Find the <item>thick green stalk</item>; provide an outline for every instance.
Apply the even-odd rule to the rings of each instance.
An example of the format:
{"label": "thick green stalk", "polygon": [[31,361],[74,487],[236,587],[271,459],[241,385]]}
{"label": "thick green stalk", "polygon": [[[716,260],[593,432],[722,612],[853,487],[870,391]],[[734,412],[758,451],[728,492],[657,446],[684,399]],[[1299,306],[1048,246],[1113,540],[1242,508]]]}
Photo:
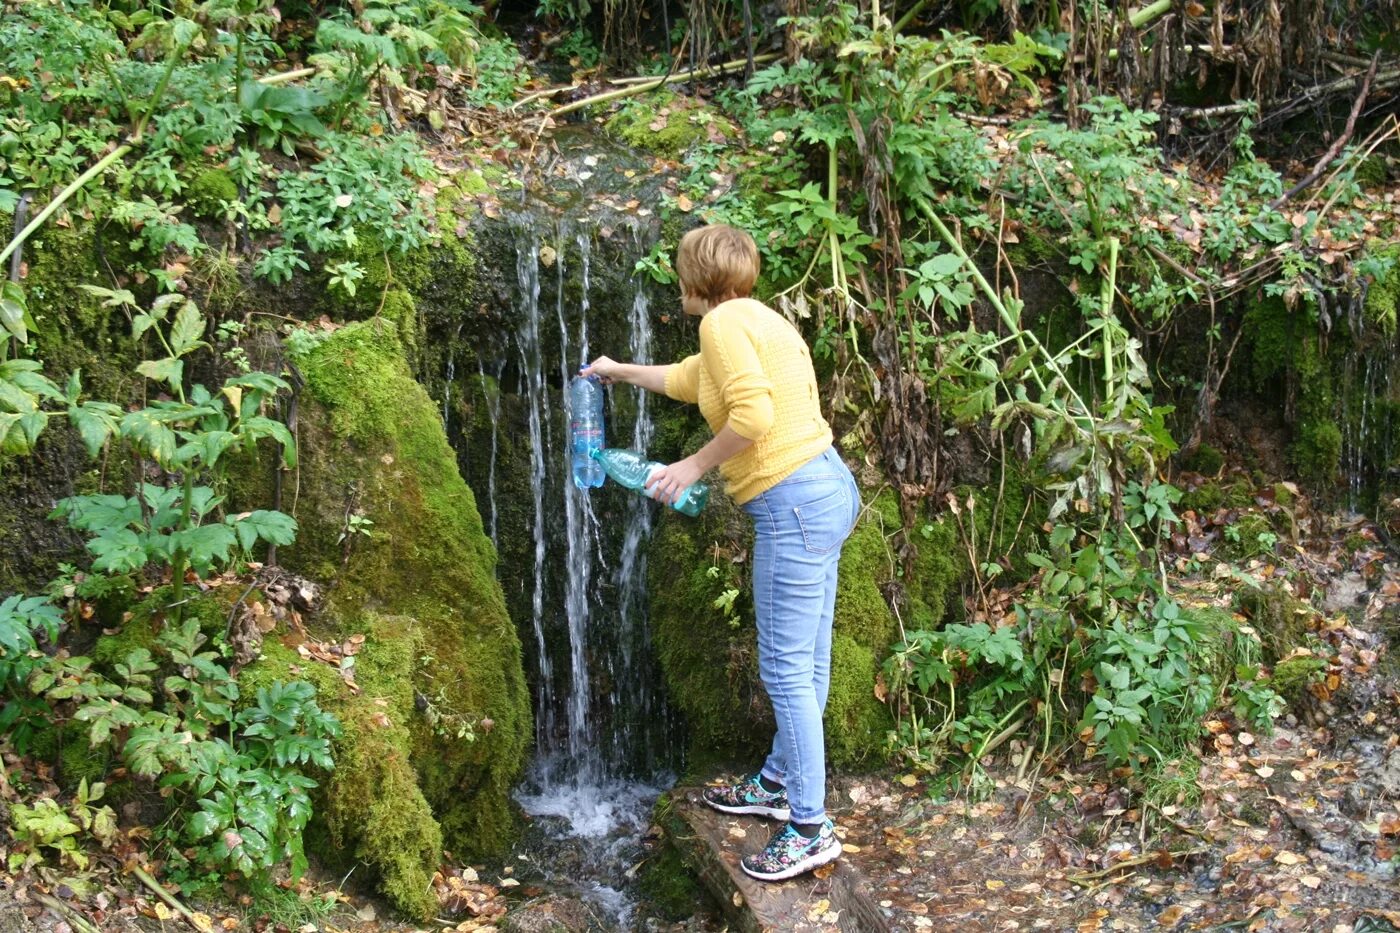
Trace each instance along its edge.
{"label": "thick green stalk", "polygon": [[1109,345],[1111,338],[1108,324],[1112,316],[1113,298],[1116,285],[1116,271],[1119,245],[1116,237],[1109,237],[1108,242],[1109,252],[1107,273],[1101,283],[1101,313],[1104,319],[1103,329],[1105,372],[1105,392],[1113,393],[1114,366],[1113,350]]}
{"label": "thick green stalk", "polygon": [[[172,557],[173,612],[170,620],[178,624],[183,615],[183,598],[184,578],[188,557],[184,548],[179,548]],[[195,481],[194,470],[187,468],[183,480],[180,531],[189,531],[192,517],[192,501]]]}
{"label": "thick green stalk", "polygon": [[0,264],[4,263],[14,251],[42,226],[44,222],[81,188],[133,149],[133,144],[127,142],[114,150],[90,168],[71,183],[39,213],[0,252]]}
{"label": "thick green stalk", "polygon": [[893,30],[897,33],[902,31],[927,4],[928,0],[919,0],[914,5],[899,18],[893,25]]}
{"label": "thick green stalk", "polygon": [[0,265],[52,216],[62,205],[89,182],[131,151],[140,139],[147,123],[160,103],[176,66],[187,48],[187,43],[176,48],[167,64],[166,69],[152,97],[150,105],[137,124],[128,142],[119,146],[72,182],[0,251]]}
{"label": "thick green stalk", "polygon": [[1164,15],[1172,9],[1173,0],[1155,0],[1157,1],[1129,15],[1128,22],[1135,29],[1139,29]]}

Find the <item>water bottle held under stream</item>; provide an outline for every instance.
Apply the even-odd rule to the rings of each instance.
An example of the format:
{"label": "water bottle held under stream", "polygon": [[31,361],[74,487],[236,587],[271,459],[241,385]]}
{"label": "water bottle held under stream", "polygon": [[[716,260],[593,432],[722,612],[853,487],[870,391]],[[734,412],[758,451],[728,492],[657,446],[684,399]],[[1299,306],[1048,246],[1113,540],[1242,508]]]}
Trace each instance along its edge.
{"label": "water bottle held under stream", "polygon": [[574,484],[580,489],[602,486],[605,480],[604,468],[592,456],[603,448],[604,436],[603,388],[596,378],[575,376],[569,386],[570,401],[572,450],[571,463]]}
{"label": "water bottle held under stream", "polygon": [[[635,450],[617,449],[599,449],[592,454],[595,460],[609,476],[621,485],[650,497],[650,493],[644,487],[651,474],[665,465],[648,459],[645,455]],[[685,514],[694,517],[703,510],[708,500],[710,486],[703,482],[697,482],[684,489],[672,507]]]}

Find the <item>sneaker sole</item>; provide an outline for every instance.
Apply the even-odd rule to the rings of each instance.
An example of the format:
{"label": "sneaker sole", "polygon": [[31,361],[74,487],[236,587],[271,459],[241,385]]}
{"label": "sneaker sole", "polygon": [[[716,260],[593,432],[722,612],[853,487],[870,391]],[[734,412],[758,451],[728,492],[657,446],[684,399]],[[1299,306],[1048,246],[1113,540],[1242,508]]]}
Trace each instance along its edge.
{"label": "sneaker sole", "polygon": [[764,881],[782,881],[805,873],[837,859],[842,854],[842,847],[837,844],[799,864],[775,873],[767,874],[751,870],[748,865],[741,860],[740,866],[745,873],[756,879]]}
{"label": "sneaker sole", "polygon": [[760,816],[775,820],[786,821],[790,818],[790,808],[777,808],[758,805],[731,806],[719,804],[704,798],[702,798],[707,805],[718,811],[735,815],[751,815]]}

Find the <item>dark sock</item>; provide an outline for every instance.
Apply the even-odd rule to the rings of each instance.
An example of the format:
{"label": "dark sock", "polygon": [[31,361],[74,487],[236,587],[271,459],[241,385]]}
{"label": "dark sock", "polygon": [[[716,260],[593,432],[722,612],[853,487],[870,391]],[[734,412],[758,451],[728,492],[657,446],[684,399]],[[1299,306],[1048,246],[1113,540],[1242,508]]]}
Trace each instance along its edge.
{"label": "dark sock", "polygon": [[764,775],[760,774],[759,779],[760,786],[768,793],[775,793],[783,789],[783,785],[779,784],[773,782]]}
{"label": "dark sock", "polygon": [[805,838],[810,839],[816,838],[819,834],[822,827],[822,823],[795,823],[789,823],[794,830]]}

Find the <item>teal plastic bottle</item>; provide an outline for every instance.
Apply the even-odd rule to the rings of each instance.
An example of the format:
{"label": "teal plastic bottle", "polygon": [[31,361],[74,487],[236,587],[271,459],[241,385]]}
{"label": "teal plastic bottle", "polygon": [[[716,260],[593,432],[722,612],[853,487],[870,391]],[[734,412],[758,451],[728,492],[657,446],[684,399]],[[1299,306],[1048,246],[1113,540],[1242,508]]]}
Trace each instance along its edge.
{"label": "teal plastic bottle", "polygon": [[[647,478],[655,471],[663,467],[661,463],[649,460],[644,454],[634,450],[622,449],[600,449],[592,452],[592,456],[600,463],[605,473],[620,485],[651,497],[645,486]],[[672,507],[684,514],[694,517],[699,515],[707,503],[709,494],[709,485],[703,482],[697,482],[685,488]]]}

